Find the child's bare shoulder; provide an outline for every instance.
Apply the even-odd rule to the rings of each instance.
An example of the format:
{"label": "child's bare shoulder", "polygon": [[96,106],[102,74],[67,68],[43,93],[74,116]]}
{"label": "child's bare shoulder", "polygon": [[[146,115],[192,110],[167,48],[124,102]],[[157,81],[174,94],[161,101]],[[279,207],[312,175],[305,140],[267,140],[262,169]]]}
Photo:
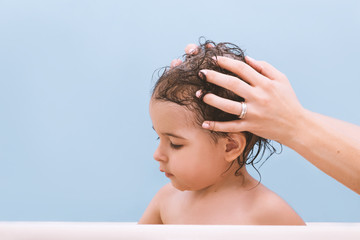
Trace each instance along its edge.
{"label": "child's bare shoulder", "polygon": [[175,188],[171,183],[168,183],[162,187],[157,193],[154,198],[157,198],[159,202],[163,204],[164,203],[168,201],[174,197],[180,191]]}
{"label": "child's bare shoulder", "polygon": [[141,224],[162,224],[163,222],[161,215],[161,210],[164,204],[169,201],[169,197],[170,198],[176,193],[176,189],[170,184],[172,183],[167,183],[169,184],[164,185],[156,194],[151,201],[138,223]]}
{"label": "child's bare shoulder", "polygon": [[254,188],[254,194],[252,207],[253,215],[255,218],[256,224],[263,225],[304,225],[305,223],[301,218],[281,197],[261,184],[259,186]]}
{"label": "child's bare shoulder", "polygon": [[162,203],[175,195],[175,194],[180,191],[178,190],[174,187],[173,187],[171,183],[168,183],[161,187],[156,194],[153,199],[160,203]]}

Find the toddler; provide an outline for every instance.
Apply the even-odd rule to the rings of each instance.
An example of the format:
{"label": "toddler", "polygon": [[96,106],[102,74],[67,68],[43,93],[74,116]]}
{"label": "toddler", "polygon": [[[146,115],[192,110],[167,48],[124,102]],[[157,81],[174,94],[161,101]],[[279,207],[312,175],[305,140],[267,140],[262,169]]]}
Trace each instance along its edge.
{"label": "toddler", "polygon": [[[203,69],[213,70],[226,74],[237,76],[219,67],[212,57],[223,56],[244,61],[244,52],[234,44],[226,43],[216,43],[208,41],[200,45],[198,54],[194,56],[187,55],[183,63],[171,69],[165,71],[155,84],[150,102],[150,114],[154,129],[159,137],[159,145],[154,154],[154,158],[160,165],[160,170],[170,179],[170,183],[161,188],[151,202],[140,220],[138,224],[206,224],[279,225],[304,225],[303,220],[296,213],[284,200],[261,184],[247,172],[246,165],[253,165],[258,156],[262,157],[265,149],[274,150],[267,139],[262,138],[248,132],[230,133],[212,132],[201,127],[203,120],[224,121],[239,119],[239,116],[230,114],[205,104],[196,92],[201,89],[202,96],[209,92],[225,98],[241,102],[243,99],[230,91],[207,82],[205,76],[199,71]],[[214,47],[204,47],[210,43]]]}

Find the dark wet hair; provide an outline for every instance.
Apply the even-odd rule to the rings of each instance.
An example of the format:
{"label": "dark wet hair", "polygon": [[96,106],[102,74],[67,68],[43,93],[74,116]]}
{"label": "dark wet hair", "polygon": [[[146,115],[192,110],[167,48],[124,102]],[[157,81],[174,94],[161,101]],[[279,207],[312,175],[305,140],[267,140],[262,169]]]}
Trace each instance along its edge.
{"label": "dark wet hair", "polygon": [[[224,121],[239,120],[238,115],[230,114],[206,104],[203,101],[203,96],[207,93],[212,93],[224,98],[240,102],[245,101],[242,97],[237,95],[231,91],[210,83],[206,81],[206,76],[198,72],[203,69],[208,69],[217,71],[226,74],[238,77],[233,73],[221,68],[212,57],[220,56],[224,56],[241,61],[245,61],[244,51],[234,44],[225,42],[216,44],[215,42],[209,40],[199,44],[198,50],[198,54],[194,55],[184,55],[185,59],[180,65],[172,68],[166,67],[163,70],[155,84],[152,93],[152,98],[158,100],[172,102],[186,107],[196,115],[195,124],[201,125],[204,120],[217,121]],[[252,165],[257,172],[259,173],[254,164],[258,163],[264,155],[265,150],[269,150],[270,154],[266,159],[272,155],[277,150],[271,145],[270,140],[260,137],[249,132],[244,132],[246,139],[246,145],[242,154],[237,159],[239,166],[235,173],[236,176],[240,175],[240,169],[245,165]],[[228,137],[228,133],[222,132],[208,131],[216,142],[219,137]],[[197,98],[195,92],[202,89],[202,97]],[[213,47],[208,47],[210,43]],[[255,161],[259,156],[259,160]]]}

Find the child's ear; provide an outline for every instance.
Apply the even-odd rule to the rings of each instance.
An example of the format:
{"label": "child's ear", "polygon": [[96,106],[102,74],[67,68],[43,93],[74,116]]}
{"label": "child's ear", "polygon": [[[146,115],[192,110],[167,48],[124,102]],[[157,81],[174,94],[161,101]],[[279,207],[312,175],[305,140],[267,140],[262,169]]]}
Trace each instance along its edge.
{"label": "child's ear", "polygon": [[227,138],[226,138],[225,160],[229,162],[231,162],[241,155],[244,150],[246,143],[246,138],[244,134],[242,133],[229,133]]}

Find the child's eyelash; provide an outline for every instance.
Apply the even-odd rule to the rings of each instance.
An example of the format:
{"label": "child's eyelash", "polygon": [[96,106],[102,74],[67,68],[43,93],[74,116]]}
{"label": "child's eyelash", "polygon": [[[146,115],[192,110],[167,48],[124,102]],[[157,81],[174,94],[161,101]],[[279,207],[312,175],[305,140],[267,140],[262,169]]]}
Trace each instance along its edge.
{"label": "child's eyelash", "polygon": [[184,146],[182,145],[178,145],[171,143],[170,142],[170,146],[174,149],[179,149]]}
{"label": "child's eyelash", "polygon": [[[184,146],[182,145],[180,145],[174,144],[170,142],[170,144],[171,148],[175,149],[179,149]],[[159,140],[160,138],[161,137],[157,137],[156,140]]]}

